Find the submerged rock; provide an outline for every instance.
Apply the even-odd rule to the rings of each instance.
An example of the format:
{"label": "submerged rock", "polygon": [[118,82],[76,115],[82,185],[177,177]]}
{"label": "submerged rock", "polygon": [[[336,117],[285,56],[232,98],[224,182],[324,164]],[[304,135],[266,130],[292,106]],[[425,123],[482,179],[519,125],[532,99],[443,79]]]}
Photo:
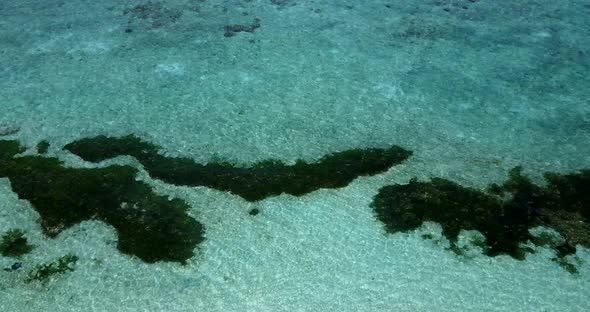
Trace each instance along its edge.
{"label": "submerged rock", "polygon": [[11,266],[3,269],[6,272],[12,272],[17,271],[22,268],[23,264],[22,262],[14,262]]}

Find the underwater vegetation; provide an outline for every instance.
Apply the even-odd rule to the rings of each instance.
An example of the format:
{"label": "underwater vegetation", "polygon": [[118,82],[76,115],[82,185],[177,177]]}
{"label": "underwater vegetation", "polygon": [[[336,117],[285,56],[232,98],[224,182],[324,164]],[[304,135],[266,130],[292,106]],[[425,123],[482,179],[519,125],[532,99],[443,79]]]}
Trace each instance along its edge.
{"label": "underwater vegetation", "polygon": [[39,142],[36,147],[38,154],[46,154],[50,146],[50,144],[48,141],[44,140],[43,140]]}
{"label": "underwater vegetation", "polygon": [[90,162],[97,162],[123,155],[135,157],[145,168],[152,177],[174,185],[197,186],[204,186],[236,194],[249,201],[255,201],[285,193],[298,196],[323,188],[335,188],[344,187],[359,176],[372,175],[383,172],[407,159],[413,153],[395,145],[387,149],[354,149],[325,156],[315,163],[309,164],[301,160],[290,166],[275,160],[264,161],[247,168],[236,167],[229,163],[211,163],[202,165],[189,158],[179,158],[167,157],[159,154],[159,147],[143,141],[134,135],[119,138],[100,136],[78,140],[66,145],[65,149]]}
{"label": "underwater vegetation", "polygon": [[[389,185],[380,189],[371,206],[388,233],[413,231],[427,221],[439,223],[454,252],[460,254],[466,250],[457,243],[461,230],[476,230],[484,237],[473,242],[488,256],[506,255],[521,260],[532,250],[527,244],[552,247],[557,255],[553,260],[572,273],[577,269],[567,257],[575,253],[577,245],[590,247],[590,169],[568,174],[545,173],[545,186],[539,186],[523,175],[520,166],[510,170],[508,179],[503,184],[491,184],[486,191],[467,187],[442,178],[433,178],[426,183],[413,178],[408,184]],[[168,261],[184,262],[192,256],[195,246],[204,240],[203,226],[187,214],[188,205],[182,201],[155,194],[147,184],[136,180],[137,168],[125,165],[113,165],[102,168],[67,168],[56,158],[41,156],[15,156],[25,150],[17,141],[0,140],[0,176],[9,178],[13,190],[20,198],[28,200],[41,216],[41,226],[48,236],[53,237],[65,229],[84,220],[97,219],[112,225],[119,235],[118,248],[124,253],[137,256],[145,262]],[[175,185],[204,186],[236,194],[251,202],[285,193],[298,196],[323,188],[341,188],[360,176],[381,173],[408,158],[413,153],[396,146],[385,149],[355,149],[328,155],[313,164],[298,160],[293,166],[274,160],[267,160],[248,167],[239,167],[226,162],[200,164],[189,158],[169,157],[160,154],[160,148],[133,135],[117,138],[102,136],[78,140],[66,145],[65,149],[87,161],[97,162],[125,155],[136,158],[152,177]],[[17,246],[30,250],[23,232],[11,231],[2,238],[0,252]],[[552,229],[564,238],[555,240],[550,234],[534,235],[530,230],[539,226]],[[248,214],[255,216],[261,212],[254,207]],[[57,263],[54,267],[64,268],[64,264]]]}
{"label": "underwater vegetation", "polygon": [[97,219],[114,226],[118,234],[118,249],[124,253],[137,256],[145,262],[168,261],[184,262],[193,255],[193,248],[203,240],[203,228],[201,224],[186,214],[189,205],[178,199],[169,200],[166,196],[155,195],[147,184],[136,180],[137,170],[130,166],[112,166],[94,169],[67,168],[56,158],[34,156],[12,157],[25,150],[15,141],[0,141],[0,177],[6,177],[10,180],[13,191],[22,199],[28,200],[41,217],[41,225],[46,235],[53,237],[63,230],[84,220]]}
{"label": "underwater vegetation", "polygon": [[5,159],[9,159],[13,157],[15,155],[25,151],[25,149],[16,141],[12,140],[6,141],[8,140],[0,140],[0,161],[3,161]]}
{"label": "underwater vegetation", "polygon": [[[17,141],[0,140],[0,177],[6,177],[10,180],[13,191],[22,199],[28,200],[41,217],[41,226],[46,235],[52,238],[62,231],[84,220],[96,219],[112,225],[118,233],[118,249],[123,253],[136,256],[148,263],[159,261],[175,261],[183,263],[192,256],[194,247],[204,240],[204,226],[186,214],[189,205],[178,199],[170,199],[154,194],[148,185],[140,181],[136,181],[137,169],[131,166],[115,165],[102,168],[66,168],[58,158],[39,156],[15,156],[25,150]],[[291,166],[272,160],[259,163],[249,168],[239,168],[227,163],[198,164],[187,158],[171,158],[160,155],[157,146],[145,142],[134,136],[115,138],[101,136],[69,143],[65,148],[86,160],[95,162],[123,155],[129,155],[138,159],[152,176],[169,183],[194,186],[206,186],[237,194],[248,200],[253,201],[284,193],[300,195],[322,188],[333,188],[345,186],[358,176],[380,173],[408,158],[412,153],[395,146],[388,149],[351,150],[326,156],[316,163],[310,164],[300,161]],[[49,145],[44,143],[37,146],[38,153],[44,153]],[[255,215],[260,212],[256,209],[249,213]]]}
{"label": "underwater vegetation", "polygon": [[69,271],[73,271],[75,263],[78,261],[78,257],[72,254],[67,254],[50,263],[39,265],[29,272],[27,279],[25,281],[28,283],[35,281],[38,281],[42,283],[47,283],[50,279],[52,277],[59,274],[62,274]]}
{"label": "underwater vegetation", "polygon": [[12,229],[3,234],[0,240],[0,255],[7,257],[19,257],[30,252],[33,248],[33,246],[29,244],[25,236],[25,232],[19,229]]}
{"label": "underwater vegetation", "polygon": [[509,179],[501,185],[493,184],[485,191],[462,186],[446,179],[434,178],[427,182],[420,182],[415,179],[404,185],[391,185],[383,187],[375,197],[372,206],[378,219],[383,222],[387,232],[391,233],[411,231],[421,226],[423,222],[430,221],[438,223],[442,226],[443,234],[455,248],[460,230],[477,230],[485,236],[485,240],[482,244],[484,253],[489,256],[504,254],[523,260],[528,250],[520,245],[532,241],[539,240],[530,234],[529,229],[538,226],[552,228],[564,237],[565,241],[555,247],[557,258],[553,259],[571,271],[563,257],[575,253],[577,244],[590,248],[590,169],[570,174],[545,173],[547,185],[543,187],[534,184],[529,178],[522,175],[520,166],[510,170]]}

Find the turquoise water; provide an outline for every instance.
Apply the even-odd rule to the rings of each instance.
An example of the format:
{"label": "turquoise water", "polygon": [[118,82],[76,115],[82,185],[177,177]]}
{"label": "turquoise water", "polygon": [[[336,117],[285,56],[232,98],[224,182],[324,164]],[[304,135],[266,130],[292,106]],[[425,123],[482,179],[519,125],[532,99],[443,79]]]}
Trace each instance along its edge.
{"label": "turquoise water", "polygon": [[[496,1],[486,0],[376,1],[228,0],[108,1],[6,0],[0,2],[0,141],[17,141],[27,150],[4,159],[0,150],[0,235],[19,228],[33,247],[29,254],[0,256],[0,305],[0,311],[578,311],[590,310],[590,286],[588,204],[582,185],[579,212],[549,215],[534,203],[525,205],[536,221],[530,223],[531,239],[520,242],[527,254],[520,260],[508,254],[491,256],[472,242],[482,235],[465,228],[455,240],[444,233],[445,224],[426,222],[406,231],[390,232],[374,211],[374,200],[383,187],[440,178],[483,192],[492,183],[503,183],[516,165],[539,187],[547,185],[542,173],[572,174],[590,168],[590,34],[588,1]],[[61,171],[50,178],[25,172],[22,158],[31,157],[36,164],[53,157],[63,162],[60,168],[93,169],[123,164],[137,170],[132,180],[147,187],[149,193],[180,200],[186,208],[179,219],[190,218],[204,227],[202,241],[192,246],[187,261],[148,261],[138,252],[122,249],[117,217],[95,210],[83,219],[66,224],[62,219],[70,209],[53,197],[33,197],[42,185],[61,188]],[[312,174],[300,180],[310,190],[300,194],[288,191],[289,177],[277,182],[281,191],[252,200],[240,193],[240,186],[253,183],[255,191],[265,189],[277,175],[290,176],[274,166],[263,173],[270,180],[242,180],[231,188],[220,177],[201,184],[175,180],[200,165],[223,163],[234,168],[250,168],[260,161],[274,159],[293,166],[299,159],[312,165],[333,154],[351,150],[386,149],[393,145],[413,152],[410,157],[376,172],[358,174],[341,185],[314,182],[337,178],[338,168],[319,178]],[[77,140],[104,135],[115,139],[131,134],[157,147],[157,156],[142,161],[142,155],[124,151],[97,163],[63,147]],[[30,279],[42,266],[71,253],[78,259],[66,268],[42,281]],[[95,198],[76,189],[82,182],[75,178],[68,199],[74,211]],[[50,227],[41,204],[64,208]],[[182,157],[191,160],[192,167],[167,167],[163,162]],[[534,244],[532,236],[548,232],[558,244]],[[126,214],[130,195],[125,192],[113,208]],[[558,245],[565,242],[576,249],[560,259]],[[144,240],[155,249],[169,247],[149,236]],[[105,194],[116,184],[91,184]],[[50,143],[46,154],[36,150],[41,140]],[[154,208],[137,199],[139,212]],[[108,209],[102,201],[92,209]],[[471,212],[459,219],[467,220],[478,213]]]}

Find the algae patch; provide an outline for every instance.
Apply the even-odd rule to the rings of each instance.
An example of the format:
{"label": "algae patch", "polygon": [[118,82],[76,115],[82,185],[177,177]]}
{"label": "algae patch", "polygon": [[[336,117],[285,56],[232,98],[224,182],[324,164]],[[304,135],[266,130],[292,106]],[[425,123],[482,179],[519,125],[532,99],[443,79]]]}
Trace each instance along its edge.
{"label": "algae patch", "polygon": [[33,270],[30,271],[28,276],[25,281],[28,283],[35,281],[38,281],[42,283],[47,283],[50,279],[56,275],[62,274],[66,272],[73,271],[75,263],[78,261],[78,257],[72,254],[68,254],[63,256],[52,262],[45,264],[36,266]]}
{"label": "algae patch", "polygon": [[13,229],[8,231],[4,234],[0,240],[0,255],[7,257],[19,257],[28,253],[33,250],[33,246],[29,244],[27,239],[25,236],[25,232],[19,229]]}
{"label": "algae patch", "polygon": [[269,160],[258,163],[251,167],[243,168],[224,162],[210,163],[203,166],[188,158],[176,158],[168,157],[158,154],[160,148],[137,137],[130,135],[119,138],[100,136],[78,140],[66,145],[65,149],[87,161],[96,162],[124,155],[135,157],[145,168],[151,176],[171,184],[191,186],[204,186],[236,194],[249,201],[255,201],[285,193],[297,196],[303,195],[321,188],[335,188],[344,187],[359,176],[372,175],[383,172],[407,159],[412,153],[397,146],[393,146],[387,149],[354,149],[325,156],[315,163],[308,164],[300,160],[291,166],[275,160]]}
{"label": "algae patch", "polygon": [[181,200],[156,195],[147,184],[136,180],[137,170],[130,166],[111,166],[103,168],[89,169],[65,168],[59,159],[36,156],[12,157],[24,149],[16,141],[0,141],[0,177],[6,177],[10,180],[13,191],[22,199],[28,200],[41,216],[41,225],[47,236],[54,237],[64,229],[85,220],[97,219],[112,225],[118,233],[118,249],[124,253],[137,256],[146,262],[167,261],[184,262],[193,255],[193,249],[204,239],[202,225],[187,214],[188,205]]}
{"label": "algae patch", "polygon": [[415,179],[404,185],[391,185],[383,187],[375,197],[372,206],[378,219],[383,222],[387,232],[391,233],[411,231],[421,226],[424,221],[438,222],[443,228],[443,234],[451,243],[451,250],[458,250],[457,238],[461,230],[477,230],[485,236],[485,243],[480,243],[485,254],[491,256],[506,254],[518,259],[523,259],[530,250],[522,245],[528,242],[538,242],[540,238],[532,236],[529,230],[540,225],[553,229],[565,238],[559,245],[551,246],[556,252],[557,256],[554,260],[571,272],[575,271],[565,257],[574,253],[578,244],[588,248],[590,244],[590,194],[590,170],[584,170],[577,173],[563,175],[552,173],[544,174],[548,186],[542,187],[534,184],[529,178],[522,175],[520,167],[516,167],[510,173],[508,180],[501,185],[491,185],[487,192],[462,186],[446,179],[434,178],[427,182],[420,182]]}
{"label": "algae patch", "polygon": [[39,142],[36,147],[38,155],[39,154],[46,154],[50,146],[50,144],[47,140],[43,140]]}

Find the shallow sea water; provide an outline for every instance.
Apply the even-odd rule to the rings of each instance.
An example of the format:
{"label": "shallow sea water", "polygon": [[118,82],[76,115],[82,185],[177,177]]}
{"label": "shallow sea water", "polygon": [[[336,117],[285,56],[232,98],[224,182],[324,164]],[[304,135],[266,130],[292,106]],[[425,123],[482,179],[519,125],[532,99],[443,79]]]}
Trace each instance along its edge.
{"label": "shallow sea water", "polygon": [[[506,256],[489,257],[478,251],[466,258],[451,252],[438,224],[427,222],[418,230],[388,235],[370,205],[382,186],[440,177],[479,189],[505,180],[511,167],[522,166],[523,172],[541,186],[543,172],[569,173],[590,167],[590,2],[586,0],[559,1],[539,0],[507,1],[475,0],[380,1],[226,0],[122,0],[5,0],[0,2],[0,140],[18,140],[29,149],[23,155],[36,155],[35,146],[44,139],[51,144],[46,157],[56,157],[72,168],[94,168],[126,163],[139,169],[137,179],[148,184],[155,193],[187,202],[187,214],[204,225],[205,238],[185,265],[174,262],[146,263],[117,249],[118,234],[113,226],[96,219],[81,222],[50,238],[45,235],[35,208],[15,193],[8,178],[0,178],[0,234],[15,228],[23,229],[34,250],[19,258],[0,256],[1,269],[22,262],[19,270],[0,272],[0,311],[586,311],[590,310],[590,251],[579,245],[575,254],[578,273],[572,274],[552,260],[556,251],[539,246],[522,261]],[[384,148],[395,144],[413,152],[412,157],[382,173],[355,179],[344,188],[320,189],[302,196],[283,194],[251,203],[232,193],[201,186],[176,185],[153,178],[133,157],[120,157],[97,164],[85,161],[62,148],[77,139],[102,135],[117,137],[132,134],[161,147],[161,153],[169,157],[187,157],[202,165],[221,160],[245,167],[270,158],[293,164],[299,159],[314,163],[325,155],[357,148]],[[25,282],[30,270],[70,253],[79,257],[72,271],[53,276],[47,283]],[[248,213],[254,208],[261,212],[254,217]]]}

